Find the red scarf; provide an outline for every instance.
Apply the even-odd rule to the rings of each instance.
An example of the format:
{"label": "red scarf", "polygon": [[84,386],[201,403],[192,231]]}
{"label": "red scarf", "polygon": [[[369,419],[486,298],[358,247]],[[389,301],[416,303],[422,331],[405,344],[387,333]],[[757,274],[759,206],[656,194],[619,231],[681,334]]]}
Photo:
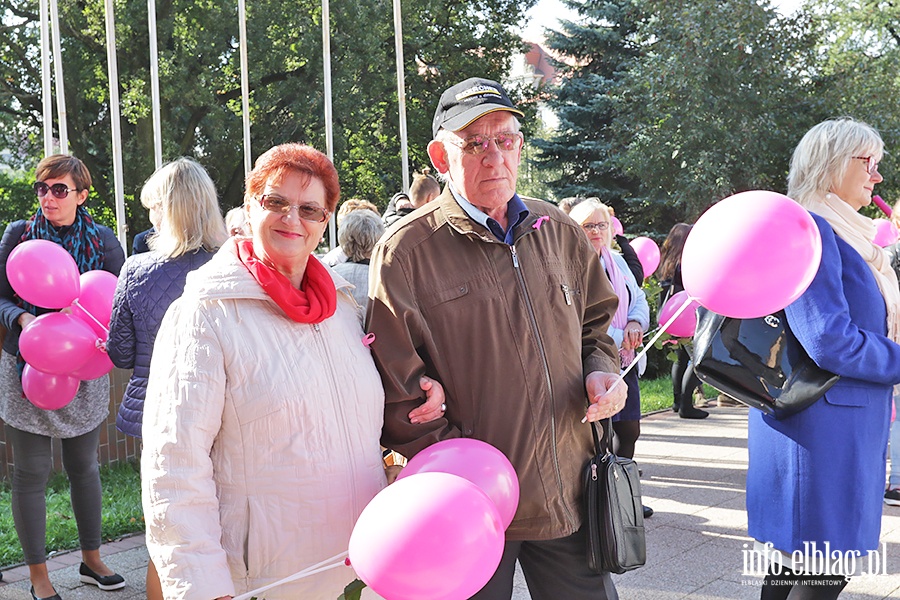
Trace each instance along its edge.
{"label": "red scarf", "polygon": [[291,319],[301,323],[319,323],[332,316],[336,309],[336,287],[327,269],[311,254],[299,289],[295,288],[283,274],[258,259],[253,252],[252,240],[245,239],[237,242],[238,256],[262,288]]}

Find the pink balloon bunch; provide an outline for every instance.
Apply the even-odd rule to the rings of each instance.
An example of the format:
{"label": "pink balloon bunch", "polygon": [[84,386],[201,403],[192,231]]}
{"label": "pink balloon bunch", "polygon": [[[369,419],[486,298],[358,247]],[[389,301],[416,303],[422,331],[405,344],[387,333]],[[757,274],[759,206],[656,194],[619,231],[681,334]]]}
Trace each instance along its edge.
{"label": "pink balloon bunch", "polygon": [[711,311],[735,318],[756,318],[781,310],[799,297],[808,287],[818,270],[822,252],[821,238],[814,220],[804,208],[788,197],[771,191],[747,191],[725,198],[705,212],[693,227],[685,243],[682,255],[682,273],[684,286],[689,295]]}
{"label": "pink balloon bunch", "polygon": [[630,244],[635,251],[642,266],[645,278],[653,274],[659,266],[661,256],[658,245],[651,239],[647,237],[641,236],[631,240]]}
{"label": "pink balloon bunch", "polygon": [[417,454],[402,471],[397,481],[380,492],[365,508],[356,523],[349,544],[349,560],[361,579],[378,594],[392,600],[411,600],[425,598],[440,600],[462,600],[471,596],[483,587],[492,576],[500,561],[504,546],[504,531],[512,520],[518,504],[519,490],[518,480],[512,465],[499,450],[479,440],[460,438],[436,443]]}
{"label": "pink balloon bunch", "polygon": [[102,346],[106,340],[117,278],[106,271],[90,271],[80,275],[75,261],[64,248],[47,240],[28,240],[18,245],[9,255],[6,266],[8,279],[16,294],[33,305],[53,309],[72,307],[69,313],[50,313],[39,316],[24,328],[19,339],[20,351],[27,364],[22,377],[23,390],[30,401],[41,409],[54,410],[67,405],[76,395],[80,380],[94,379],[108,373],[113,366]]}
{"label": "pink balloon bunch", "polygon": [[689,303],[688,307],[681,312],[666,328],[666,332],[675,337],[692,337],[695,333],[697,322],[697,318],[696,309],[701,305],[695,300],[691,299],[686,291],[681,291],[672,295],[666,302],[660,310],[658,316],[658,321],[661,326],[665,326],[672,318],[678,310],[685,302]]}

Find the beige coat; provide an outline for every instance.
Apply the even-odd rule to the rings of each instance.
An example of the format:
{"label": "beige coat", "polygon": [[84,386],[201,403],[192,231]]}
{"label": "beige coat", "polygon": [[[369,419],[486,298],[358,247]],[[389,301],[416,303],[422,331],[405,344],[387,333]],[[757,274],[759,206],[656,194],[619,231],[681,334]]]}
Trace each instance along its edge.
{"label": "beige coat", "polygon": [[[205,266],[189,276],[183,297],[173,304],[162,323],[153,355],[144,416],[143,495],[149,553],[159,572],[167,599],[210,600],[259,588],[347,550],[349,537],[358,514],[385,484],[379,442],[383,416],[383,390],[369,350],[365,346],[358,311],[344,280],[333,274],[338,290],[337,314],[316,326],[292,322],[258,285],[236,256],[230,242]],[[335,599],[356,575],[350,568],[344,566],[265,592],[264,598]]]}

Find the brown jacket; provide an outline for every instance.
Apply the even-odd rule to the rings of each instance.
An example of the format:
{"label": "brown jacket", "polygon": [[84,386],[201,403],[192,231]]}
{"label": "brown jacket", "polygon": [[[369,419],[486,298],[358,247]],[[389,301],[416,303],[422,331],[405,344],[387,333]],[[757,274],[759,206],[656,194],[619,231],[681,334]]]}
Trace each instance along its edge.
{"label": "brown jacket", "polygon": [[[376,337],[371,347],[384,384],[386,401],[382,444],[410,457],[432,443],[452,437],[473,437],[494,445],[510,459],[520,479],[520,504],[506,537],[512,540],[556,539],[573,533],[581,526],[581,468],[593,453],[590,425],[580,423],[587,406],[584,378],[591,371],[618,372],[618,353],[606,332],[618,302],[587,237],[567,215],[544,201],[525,200],[531,214],[516,229],[513,247],[497,240],[487,229],[470,219],[447,190],[436,200],[396,223],[373,251],[367,327]],[[426,424],[411,425],[406,414],[423,402],[418,380],[423,373],[440,381],[446,389],[446,417]],[[538,228],[533,227],[541,216],[550,217]]]}

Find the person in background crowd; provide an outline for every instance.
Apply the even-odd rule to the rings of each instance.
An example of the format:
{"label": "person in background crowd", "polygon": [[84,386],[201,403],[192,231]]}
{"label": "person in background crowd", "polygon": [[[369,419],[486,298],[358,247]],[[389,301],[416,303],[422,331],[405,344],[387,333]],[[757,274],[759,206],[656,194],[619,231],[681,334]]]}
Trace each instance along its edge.
{"label": "person in background crowd", "polygon": [[[661,248],[660,266],[657,272],[661,287],[659,309],[675,294],[684,290],[681,273],[681,257],[684,245],[692,226],[685,223],[677,223],[671,229]],[[701,382],[694,373],[690,355],[684,340],[678,346],[675,362],[672,367],[673,409],[683,419],[702,419],[708,416],[708,412],[695,407],[693,398],[695,390],[701,386]]]}
{"label": "person in background crowd", "polygon": [[[581,227],[600,259],[606,275],[618,299],[618,306],[607,332],[617,344],[621,370],[627,368],[634,360],[650,322],[649,307],[645,294],[629,269],[621,255],[611,250],[612,224],[608,207],[595,198],[590,198],[575,206],[568,215]],[[633,458],[636,442],[640,435],[641,407],[638,368],[632,368],[624,378],[624,382],[627,386],[627,400],[624,408],[611,419],[615,436],[614,452],[618,457]],[[649,518],[653,513],[652,509],[644,506],[644,517]]]}
{"label": "person in background crowd", "polygon": [[439,196],[441,191],[439,182],[431,175],[429,169],[424,169],[422,173],[416,173],[410,186],[410,196],[412,204],[414,208],[419,208],[430,202]]}
{"label": "person in background crowd", "polygon": [[[360,210],[369,210],[379,216],[378,208],[372,203],[366,200],[351,198],[342,203],[337,213],[336,221],[338,232],[342,226],[344,218],[353,211]],[[343,262],[346,262],[348,258],[340,244],[321,257],[321,261],[325,264],[332,267]]]}
{"label": "person in background crowd", "polygon": [[[384,445],[408,457],[443,438],[470,437],[492,444],[509,458],[520,479],[519,509],[507,531],[503,557],[493,577],[474,599],[510,599],[516,560],[521,564],[533,600],[616,599],[617,594],[610,575],[588,570],[582,514],[582,467],[594,453],[591,428],[580,421],[608,419],[624,406],[627,386],[619,385],[619,354],[607,332],[617,301],[595,253],[576,224],[550,203],[520,199],[515,190],[523,140],[517,117],[523,116],[497,82],[474,77],[448,88],[441,96],[433,121],[434,138],[427,147],[433,165],[447,183],[440,197],[385,234],[373,253],[367,328],[376,336],[371,348],[385,387]],[[406,414],[423,400],[418,380],[425,374],[446,386],[447,412],[435,421],[412,425]]]}
{"label": "person in background crowd", "polygon": [[241,206],[230,209],[225,216],[225,224],[227,232],[229,236],[245,236],[250,234],[247,230],[246,214],[243,207]]}
{"label": "person in background crowd", "polygon": [[125,586],[124,579],[109,568],[101,558],[101,489],[98,460],[100,431],[108,415],[110,385],[108,375],[82,382],[75,397],[68,405],[56,410],[41,410],[24,398],[21,379],[23,363],[18,350],[18,341],[22,330],[39,315],[51,311],[34,306],[18,297],[10,285],[6,270],[7,257],[15,247],[26,240],[47,240],[62,246],[71,254],[81,273],[99,269],[118,275],[125,259],[124,251],[112,230],[96,223],[84,206],[92,184],[91,174],[81,160],[71,155],[51,155],[41,160],[36,169],[34,189],[41,205],[31,218],[9,223],[0,242],[0,318],[7,331],[0,360],[0,417],[6,424],[6,438],[11,445],[15,462],[12,481],[12,509],[16,530],[29,571],[32,598],[54,600],[60,598],[50,581],[46,564],[46,488],[52,465],[51,438],[61,438],[63,466],[70,482],[72,504],[79,535],[82,559],[79,571],[81,581],[108,591]]}
{"label": "person in background crowd", "polygon": [[145,253],[149,251],[148,239],[155,235],[157,230],[154,224],[148,229],[140,232],[136,234],[132,242],[132,254],[138,254]]}
{"label": "person in background crowd", "polygon": [[397,192],[390,200],[382,216],[385,226],[389,227],[406,215],[411,213],[416,208],[413,203],[408,194],[404,192]]}
{"label": "person in background crowd", "polygon": [[[168,600],[206,600],[228,598],[265,586],[346,550],[352,528],[363,508],[386,483],[379,440],[383,418],[383,390],[361,327],[361,314],[346,282],[313,256],[339,198],[338,175],[326,155],[308,146],[292,143],[276,146],[261,155],[246,180],[245,202],[251,237],[230,237],[209,262],[188,276],[183,295],[171,305],[161,325],[154,349],[144,409],[141,473],[148,548]],[[266,599],[334,600],[352,577],[343,569],[333,569],[266,591]],[[442,415],[443,391],[438,383],[420,377],[418,385],[429,388],[428,401],[411,412],[429,419]]]}
{"label": "person in background crowd", "polygon": [[340,246],[348,256],[347,261],[334,266],[335,271],[353,285],[352,295],[364,311],[368,301],[369,264],[373,248],[382,235],[385,229],[381,218],[377,213],[367,210],[356,210],[346,216],[339,230],[339,238]]}
{"label": "person in background crowd", "polygon": [[[637,254],[625,236],[613,232],[615,244],[619,247],[621,254],[636,280],[639,284],[643,284],[644,276],[643,267]],[[582,197],[568,197],[563,199],[559,203],[560,209],[567,214],[578,204],[587,199]],[[606,205],[612,218],[614,216],[614,212],[611,206]],[[590,198],[599,202],[599,198],[594,197]]]}
{"label": "person in background crowd", "polygon": [[900,380],[900,294],[896,276],[883,249],[873,244],[875,224],[857,211],[870,204],[874,187],[883,180],[877,169],[883,153],[883,140],[872,127],[847,117],[821,122],[806,133],[793,152],[788,179],[788,195],[809,210],[822,238],[822,254],[817,273],[806,291],[785,309],[787,322],[797,341],[818,366],[841,377],[815,404],[792,416],[778,420],[752,409],[749,415],[747,493],[748,529],[758,551],[767,553],[771,565],[761,590],[761,600],[833,599],[839,596],[853,572],[851,561],[817,560],[815,553],[827,547],[841,556],[863,555],[879,546],[892,389]]}
{"label": "person in background crowd", "polygon": [[[122,269],[115,293],[107,349],[110,359],[118,368],[133,369],[116,420],[117,428],[128,435],[141,438],[143,408],[153,347],[160,324],[169,305],[181,295],[187,274],[207,262],[228,236],[218,203],[214,184],[203,167],[189,158],[181,158],[159,168],[148,180],[141,190],[141,204],[149,210],[159,232],[149,240],[151,252],[128,257]],[[146,591],[148,600],[161,600],[163,596],[157,574],[151,561],[148,566]]]}

